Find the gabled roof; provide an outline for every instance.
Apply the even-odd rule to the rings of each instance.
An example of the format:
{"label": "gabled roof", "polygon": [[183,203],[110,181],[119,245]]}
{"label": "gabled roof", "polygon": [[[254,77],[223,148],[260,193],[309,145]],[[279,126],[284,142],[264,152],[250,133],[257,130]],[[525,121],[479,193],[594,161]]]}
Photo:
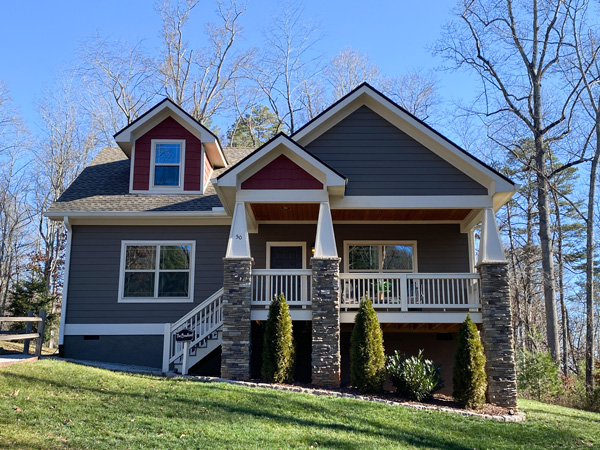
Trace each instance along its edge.
{"label": "gabled roof", "polygon": [[[195,214],[209,212],[222,206],[213,186],[209,183],[204,194],[172,194],[160,195],[130,194],[129,189],[130,161],[119,148],[103,148],[94,159],[73,182],[61,196],[58,200],[54,201],[45,213],[46,216],[58,220],[65,216],[87,215],[160,214],[179,214],[188,213]],[[254,149],[247,148],[224,149],[229,160],[234,163],[244,157]],[[217,169],[213,174],[217,175],[225,169]]]}
{"label": "gabled roof", "polygon": [[431,127],[410,113],[367,83],[363,83],[336,102],[316,117],[292,134],[291,138],[302,146],[306,146],[360,107],[365,105],[433,152],[488,188],[491,194],[500,193],[513,193],[517,185],[504,175],[472,155]]}
{"label": "gabled roof", "polygon": [[346,177],[336,170],[309,152],[284,133],[280,132],[267,142],[248,155],[233,166],[229,168],[217,177],[218,183],[227,178],[242,171],[259,160],[277,146],[282,144],[299,155],[311,164],[320,169],[328,176],[327,183],[329,185],[341,186],[347,183]]}
{"label": "gabled roof", "polygon": [[114,139],[126,155],[130,158],[133,144],[136,139],[155,126],[167,117],[173,117],[176,121],[199,139],[203,145],[209,158],[215,167],[227,167],[227,161],[217,136],[195,119],[183,109],[168,98],[166,98],[160,102],[114,135]]}
{"label": "gabled roof", "polygon": [[337,195],[343,195],[347,181],[346,177],[303,148],[283,133],[279,133],[273,138],[224,172],[212,181],[226,211],[232,211],[235,200],[235,194],[243,181],[255,173],[281,154],[285,154],[295,163],[320,181],[328,192]]}

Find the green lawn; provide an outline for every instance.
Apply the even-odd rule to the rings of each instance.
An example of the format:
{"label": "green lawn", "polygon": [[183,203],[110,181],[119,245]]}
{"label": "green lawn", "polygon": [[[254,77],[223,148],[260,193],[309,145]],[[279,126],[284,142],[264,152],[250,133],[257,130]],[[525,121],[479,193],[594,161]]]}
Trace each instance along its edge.
{"label": "green lawn", "polygon": [[322,397],[263,389],[255,389],[219,383],[204,383],[119,373],[52,360],[0,368],[0,448],[36,450],[54,448],[131,449],[288,448],[415,448],[423,449],[588,448],[600,445],[600,415],[523,400],[520,405],[529,417],[525,423],[502,423],[438,412],[426,412],[356,400]]}

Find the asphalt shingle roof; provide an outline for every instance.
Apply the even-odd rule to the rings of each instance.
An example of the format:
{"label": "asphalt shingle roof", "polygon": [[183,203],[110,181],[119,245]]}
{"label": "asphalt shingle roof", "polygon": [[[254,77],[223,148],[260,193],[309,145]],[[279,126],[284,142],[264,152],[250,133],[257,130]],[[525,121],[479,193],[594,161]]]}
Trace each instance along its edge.
{"label": "asphalt shingle roof", "polygon": [[[130,161],[119,148],[104,148],[71,184],[58,200],[52,203],[47,213],[60,212],[136,212],[211,211],[213,207],[222,207],[212,183],[208,184],[205,194],[181,194],[165,195],[129,194]],[[230,165],[234,165],[255,149],[249,148],[225,148],[224,152]],[[216,169],[213,174],[214,179],[226,169]]]}

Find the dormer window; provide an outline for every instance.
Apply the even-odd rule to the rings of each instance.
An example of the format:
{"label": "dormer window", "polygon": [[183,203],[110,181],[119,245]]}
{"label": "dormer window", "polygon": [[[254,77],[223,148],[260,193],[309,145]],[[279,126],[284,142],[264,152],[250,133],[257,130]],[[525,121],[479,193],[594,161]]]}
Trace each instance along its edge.
{"label": "dormer window", "polygon": [[183,166],[185,146],[185,141],[161,140],[152,140],[151,175],[151,187],[159,189],[167,188],[176,189],[181,189],[183,184]]}

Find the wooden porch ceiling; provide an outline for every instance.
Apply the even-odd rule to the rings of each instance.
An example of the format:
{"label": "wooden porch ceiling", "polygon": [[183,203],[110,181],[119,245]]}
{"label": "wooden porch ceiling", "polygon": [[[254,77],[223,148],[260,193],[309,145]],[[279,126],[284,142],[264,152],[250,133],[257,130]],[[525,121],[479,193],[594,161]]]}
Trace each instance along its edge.
{"label": "wooden porch ceiling", "polygon": [[[331,212],[333,221],[458,221],[465,220],[471,209],[333,209]],[[295,203],[252,203],[251,207],[256,221],[318,221],[319,204]]]}

